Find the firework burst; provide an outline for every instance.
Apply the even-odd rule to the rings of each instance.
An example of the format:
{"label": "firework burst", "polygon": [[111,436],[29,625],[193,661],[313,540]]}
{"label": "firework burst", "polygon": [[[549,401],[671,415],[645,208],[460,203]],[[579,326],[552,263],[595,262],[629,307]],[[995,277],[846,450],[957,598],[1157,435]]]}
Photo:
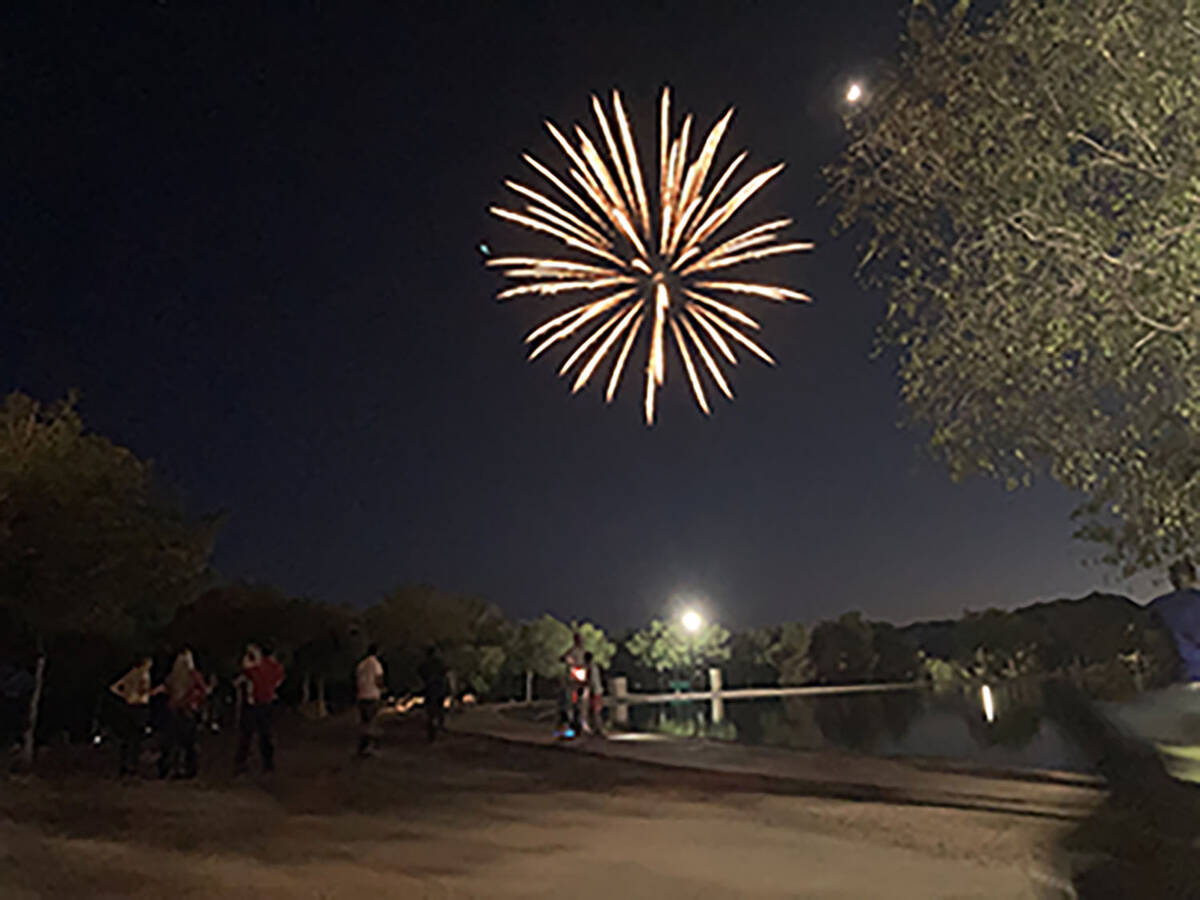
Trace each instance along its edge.
{"label": "firework burst", "polygon": [[656,390],[664,384],[668,342],[675,346],[697,403],[705,414],[711,412],[701,374],[702,370],[729,400],[733,395],[718,358],[731,366],[737,363],[736,350],[744,350],[771,364],[774,359],[747,333],[760,329],[759,323],[733,304],[744,297],[780,302],[809,300],[805,294],[783,286],[731,279],[728,269],[757,260],[812,249],[811,242],[781,242],[779,233],[792,223],[786,217],[768,221],[726,237],[725,228],[741,207],[783,169],[782,163],[765,170],[735,189],[729,185],[748,153],[737,155],[710,184],[718,149],[734,113],[731,107],[710,130],[693,159],[688,158],[694,118],[687,114],[678,133],[672,136],[669,88],[662,91],[657,183],[647,185],[620,94],[613,91],[611,113],[593,96],[592,105],[602,144],[576,124],[575,145],[550,121],[546,127],[570,163],[566,179],[526,153],[522,158],[550,187],[538,190],[511,180],[504,185],[526,202],[523,211],[493,206],[490,211],[500,218],[556,239],[572,251],[564,257],[512,256],[489,259],[487,265],[501,269],[515,284],[500,291],[497,298],[586,296],[527,335],[532,360],[562,341],[578,341],[558,371],[563,377],[575,370],[572,392],[583,389],[607,358],[613,357],[604,397],[611,403],[635,345],[646,335],[644,411],[647,424],[654,423]]}

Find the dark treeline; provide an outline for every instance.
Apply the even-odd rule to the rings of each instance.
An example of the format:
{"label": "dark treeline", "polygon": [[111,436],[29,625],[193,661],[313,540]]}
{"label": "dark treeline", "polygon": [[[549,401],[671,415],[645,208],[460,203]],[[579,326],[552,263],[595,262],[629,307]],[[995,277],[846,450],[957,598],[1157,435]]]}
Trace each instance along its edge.
{"label": "dark treeline", "polygon": [[352,667],[370,641],[381,645],[389,690],[398,697],[418,689],[417,665],[427,646],[438,646],[450,669],[453,692],[482,698],[533,699],[550,693],[561,674],[560,657],[577,629],[602,666],[627,677],[632,691],[704,683],[708,667],[720,667],[727,687],[882,681],[999,679],[1060,672],[1138,685],[1164,682],[1175,667],[1173,643],[1138,606],[1123,598],[1096,594],[1082,600],[1039,604],[1010,612],[995,610],[899,628],[851,613],[811,626],[794,622],[734,632],[712,622],[690,632],[677,620],[657,620],[612,639],[595,623],[561,621],[549,615],[518,623],[482,598],[420,585],[397,588],[366,609],[293,597],[268,584],[220,582],[209,564],[221,517],[189,515],[154,479],[151,466],[128,450],[86,430],[71,400],[50,408],[15,393],[0,408],[0,723],[6,745],[20,737],[28,761],[38,740],[85,737],[94,728],[109,685],[141,652],[155,655],[159,679],[173,653],[187,645],[203,671],[229,684],[248,641],[269,642],[289,672],[282,699],[319,716],[350,701]]}

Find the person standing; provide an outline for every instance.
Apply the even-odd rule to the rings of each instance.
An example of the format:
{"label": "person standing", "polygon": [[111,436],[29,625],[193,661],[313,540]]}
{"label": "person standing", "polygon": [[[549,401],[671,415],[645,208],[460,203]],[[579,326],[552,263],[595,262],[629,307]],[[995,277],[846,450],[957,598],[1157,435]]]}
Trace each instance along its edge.
{"label": "person standing", "polygon": [[164,778],[175,775],[185,778],[194,778],[198,771],[196,745],[201,714],[211,689],[195,665],[192,650],[185,648],[177,656],[165,683],[167,702],[166,740],[159,761],[159,777]]}
{"label": "person standing", "polygon": [[1200,743],[1200,594],[1196,587],[1196,571],[1191,561],[1185,557],[1171,565],[1168,571],[1173,590],[1151,601],[1146,608],[1151,617],[1170,633],[1177,652],[1179,666],[1174,683],[1163,688],[1147,691],[1129,701],[1101,704],[1102,708],[1116,725],[1128,735],[1153,745],[1170,774],[1183,780],[1200,782],[1200,769],[1192,757]]}
{"label": "person standing", "polygon": [[603,709],[603,682],[601,669],[592,652],[586,652],[585,657],[587,673],[587,709],[588,717],[585,723],[585,729],[598,736],[604,736],[602,713]]}
{"label": "person standing", "polygon": [[1148,609],[1170,631],[1177,650],[1181,669],[1179,675],[1181,681],[1194,685],[1200,682],[1200,591],[1196,587],[1196,570],[1190,559],[1185,557],[1172,564],[1167,572],[1174,590],[1155,599],[1148,605]]}
{"label": "person standing", "polygon": [[439,731],[445,731],[445,708],[448,691],[448,675],[446,666],[435,646],[429,646],[426,652],[426,657],[417,669],[423,685],[424,705],[426,711],[428,740],[433,743]]}
{"label": "person standing", "polygon": [[360,721],[360,730],[358,746],[358,756],[364,757],[370,754],[373,748],[378,746],[377,720],[384,686],[384,668],[378,657],[378,646],[372,643],[367,650],[367,654],[356,666],[355,674],[357,703]]}
{"label": "person standing", "polygon": [[151,678],[152,658],[147,655],[140,658],[136,664],[108,689],[117,699],[114,727],[120,743],[119,758],[119,776],[136,775],[140,757],[142,742],[149,719],[150,700],[152,695]]}
{"label": "person standing", "polygon": [[560,658],[565,667],[561,693],[558,733],[563,736],[576,736],[582,728],[586,717],[584,706],[587,683],[587,652],[584,646],[582,634],[576,630],[573,635],[572,645]]}
{"label": "person standing", "polygon": [[272,717],[278,689],[285,679],[284,667],[276,660],[270,647],[265,645],[250,644],[242,663],[246,696],[239,724],[239,737],[235,761],[235,773],[240,774],[246,772],[251,741],[256,735],[263,773],[274,772],[274,747],[272,731]]}

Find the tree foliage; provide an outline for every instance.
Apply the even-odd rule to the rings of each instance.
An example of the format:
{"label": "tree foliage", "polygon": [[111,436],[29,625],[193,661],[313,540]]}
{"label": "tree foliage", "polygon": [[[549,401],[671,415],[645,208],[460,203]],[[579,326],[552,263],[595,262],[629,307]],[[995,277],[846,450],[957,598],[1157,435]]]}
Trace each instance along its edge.
{"label": "tree foliage", "polygon": [[1133,571],[1196,547],[1200,529],[1200,316],[1195,313],[1200,272],[1200,8],[1195,0],[1012,0],[987,20],[967,13],[965,2],[942,18],[915,4],[900,62],[849,119],[849,146],[828,173],[843,225],[864,224],[868,235],[862,273],[890,295],[881,345],[899,348],[903,397],[915,423],[930,430],[932,447],[956,478],[983,472],[1016,487],[1041,470],[1085,496],[1078,535],[1105,545],[1104,559]]}
{"label": "tree foliage", "polygon": [[566,624],[547,614],[537,619],[521,623],[517,631],[512,650],[516,662],[525,670],[543,679],[557,678],[562,670],[561,656],[570,645],[572,638],[571,630]]}
{"label": "tree foliage", "polygon": [[88,432],[70,400],[49,409],[21,394],[10,394],[0,408],[0,600],[17,620],[44,639],[63,632],[87,632],[109,635],[130,642],[141,639],[166,622],[176,605],[190,595],[206,574],[216,528],[215,520],[192,521],[155,489],[150,464],[98,434]]}
{"label": "tree foliage", "polygon": [[512,642],[512,626],[495,606],[478,597],[444,591],[427,584],[398,588],[364,614],[366,629],[372,639],[383,647],[389,684],[396,690],[411,691],[420,686],[417,667],[426,648],[433,645],[439,648],[453,673],[475,692],[485,693],[492,687],[505,661],[507,648]]}
{"label": "tree foliage", "polygon": [[32,765],[43,684],[51,696],[71,697],[77,706],[80,682],[97,674],[89,668],[108,664],[154,633],[206,577],[217,521],[192,521],[156,488],[150,465],[128,450],[86,429],[71,399],[49,408],[22,394],[13,393],[0,405],[0,604],[11,626],[21,631],[37,661],[23,742],[22,761]]}
{"label": "tree foliage", "polygon": [[815,674],[810,655],[811,631],[802,623],[786,623],[745,630],[734,634],[730,642],[730,659],[725,674],[728,685],[762,686],[773,683],[783,686],[803,685],[811,681]]}
{"label": "tree foliage", "polygon": [[728,659],[730,634],[727,629],[715,622],[704,623],[696,633],[689,632],[680,622],[664,622],[655,618],[646,628],[634,633],[627,642],[627,647],[635,659],[644,666],[660,673],[694,676],[696,670]]}
{"label": "tree foliage", "polygon": [[585,621],[572,623],[573,630],[581,635],[585,651],[593,653],[596,664],[603,668],[608,667],[616,651],[616,644],[609,639],[603,629],[593,623]]}
{"label": "tree foliage", "polygon": [[824,684],[845,684],[878,681],[910,681],[916,678],[921,668],[915,644],[891,624],[869,622],[858,612],[849,612],[834,620],[821,622],[812,631],[810,655],[813,674]]}

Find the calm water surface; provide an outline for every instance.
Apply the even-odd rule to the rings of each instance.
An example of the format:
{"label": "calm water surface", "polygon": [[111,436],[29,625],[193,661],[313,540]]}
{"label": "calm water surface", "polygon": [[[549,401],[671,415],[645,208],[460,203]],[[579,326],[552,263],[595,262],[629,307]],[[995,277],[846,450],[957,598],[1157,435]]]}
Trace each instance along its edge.
{"label": "calm water surface", "polygon": [[630,730],[798,749],[838,749],[883,756],[948,758],[1003,768],[1035,768],[1090,772],[1088,759],[1045,714],[1038,688],[1015,685],[993,687],[990,712],[978,687],[939,693],[923,690],[725,701],[721,703],[691,702],[629,706]]}

